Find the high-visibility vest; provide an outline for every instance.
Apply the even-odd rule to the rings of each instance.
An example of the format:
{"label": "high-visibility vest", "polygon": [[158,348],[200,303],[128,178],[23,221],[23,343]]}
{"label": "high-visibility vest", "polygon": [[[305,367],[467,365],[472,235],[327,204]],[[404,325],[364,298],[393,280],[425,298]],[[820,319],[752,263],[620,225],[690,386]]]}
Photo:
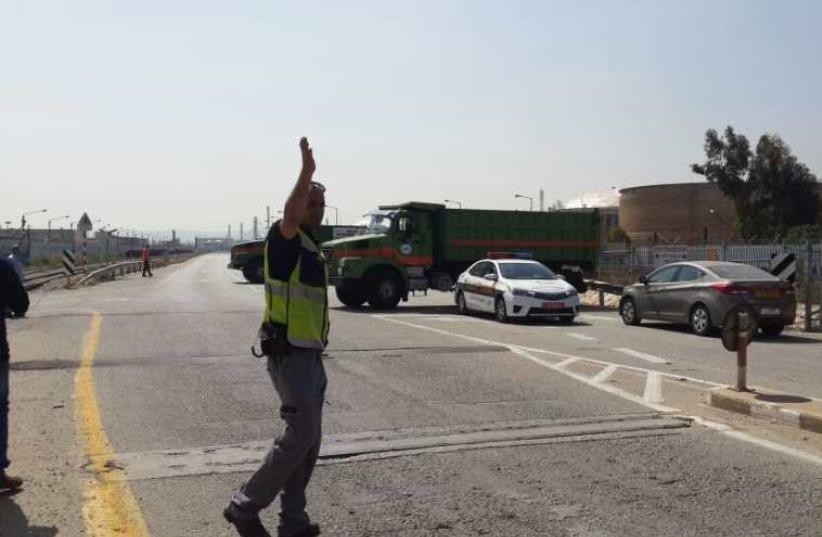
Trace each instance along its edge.
{"label": "high-visibility vest", "polygon": [[265,296],[266,302],[265,321],[274,323],[280,333],[284,330],[291,345],[298,347],[316,349],[325,349],[330,325],[328,311],[326,260],[316,243],[304,232],[300,229],[298,233],[300,240],[300,248],[297,262],[288,280],[284,281],[272,278],[269,269],[269,244],[266,240],[264,251]]}

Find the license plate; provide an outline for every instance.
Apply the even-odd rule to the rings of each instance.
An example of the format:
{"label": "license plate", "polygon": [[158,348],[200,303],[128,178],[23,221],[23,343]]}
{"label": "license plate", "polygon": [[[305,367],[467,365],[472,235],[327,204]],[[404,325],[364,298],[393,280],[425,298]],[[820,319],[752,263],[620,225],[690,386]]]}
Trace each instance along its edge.
{"label": "license plate", "polygon": [[781,295],[779,289],[757,289],[754,293],[756,298],[762,300],[779,300]]}
{"label": "license plate", "polygon": [[545,302],[542,304],[542,308],[546,310],[552,310],[561,309],[565,308],[565,304],[561,302]]}
{"label": "license plate", "polygon": [[766,316],[779,316],[780,314],[780,309],[778,308],[762,308],[761,311],[761,315]]}

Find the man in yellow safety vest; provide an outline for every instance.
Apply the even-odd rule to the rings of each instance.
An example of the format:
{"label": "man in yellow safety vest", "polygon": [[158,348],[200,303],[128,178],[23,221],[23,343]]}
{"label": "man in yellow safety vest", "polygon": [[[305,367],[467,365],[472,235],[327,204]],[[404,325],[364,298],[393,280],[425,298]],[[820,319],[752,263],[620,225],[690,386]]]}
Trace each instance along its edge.
{"label": "man in yellow safety vest", "polygon": [[325,188],[312,180],[316,165],[307,139],[301,138],[302,168],[298,179],[285,205],[283,218],[271,227],[266,241],[264,266],[266,306],[261,334],[262,349],[267,357],[269,374],[281,401],[280,415],[285,422],[285,430],[268,453],[259,469],[251,476],[234,496],[223,514],[242,537],[270,537],[257,514],[272,503],[281,491],[281,508],[278,535],[282,537],[311,537],[320,534],[319,526],[311,522],[305,510],[306,502],[305,490],[314,468],[320,450],[322,411],[327,381],[321,356],[326,344],[329,329],[326,268],[325,259],[314,237],[323,219],[325,204]]}

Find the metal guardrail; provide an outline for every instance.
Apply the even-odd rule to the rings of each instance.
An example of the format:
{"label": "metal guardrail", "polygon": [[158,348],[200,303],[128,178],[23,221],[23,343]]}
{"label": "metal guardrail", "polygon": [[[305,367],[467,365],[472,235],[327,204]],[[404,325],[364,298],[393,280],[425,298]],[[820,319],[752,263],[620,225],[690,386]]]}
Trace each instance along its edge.
{"label": "metal guardrail", "polygon": [[[107,279],[111,280],[116,279],[117,275],[122,277],[128,274],[141,271],[143,266],[143,260],[131,260],[112,263],[97,269],[89,273],[71,287],[78,287],[96,279]],[[196,256],[198,254],[182,254],[152,259],[151,264],[152,271],[157,267],[164,266],[184,261]]]}
{"label": "metal guardrail", "polygon": [[593,280],[587,280],[586,283],[589,289],[603,292],[605,293],[621,295],[623,292],[624,286],[612,284],[605,282]]}
{"label": "metal guardrail", "polygon": [[[76,274],[69,278],[83,277],[71,286],[79,286],[95,279],[108,277],[112,280],[118,274],[122,276],[141,270],[143,262],[139,260],[130,260],[110,263],[101,263],[84,265],[76,267]],[[32,272],[25,275],[24,286],[27,291],[36,289],[48,283],[62,279],[68,278],[62,269],[53,269]],[[163,258],[152,260],[152,269],[156,266],[163,266],[185,260],[193,256],[187,254],[175,256],[170,256],[167,263]]]}

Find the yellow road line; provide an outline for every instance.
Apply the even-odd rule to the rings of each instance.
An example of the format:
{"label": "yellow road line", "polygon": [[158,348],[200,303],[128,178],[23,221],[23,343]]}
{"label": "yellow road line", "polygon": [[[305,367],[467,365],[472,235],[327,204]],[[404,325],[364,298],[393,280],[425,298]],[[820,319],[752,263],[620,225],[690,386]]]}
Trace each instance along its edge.
{"label": "yellow road line", "polygon": [[103,427],[93,381],[93,366],[100,339],[102,316],[95,311],[84,340],[81,364],[75,376],[75,392],[77,433],[93,477],[85,484],[83,509],[88,537],[149,537],[149,533],[138,504],[124,477],[122,470],[112,465],[115,455]]}

